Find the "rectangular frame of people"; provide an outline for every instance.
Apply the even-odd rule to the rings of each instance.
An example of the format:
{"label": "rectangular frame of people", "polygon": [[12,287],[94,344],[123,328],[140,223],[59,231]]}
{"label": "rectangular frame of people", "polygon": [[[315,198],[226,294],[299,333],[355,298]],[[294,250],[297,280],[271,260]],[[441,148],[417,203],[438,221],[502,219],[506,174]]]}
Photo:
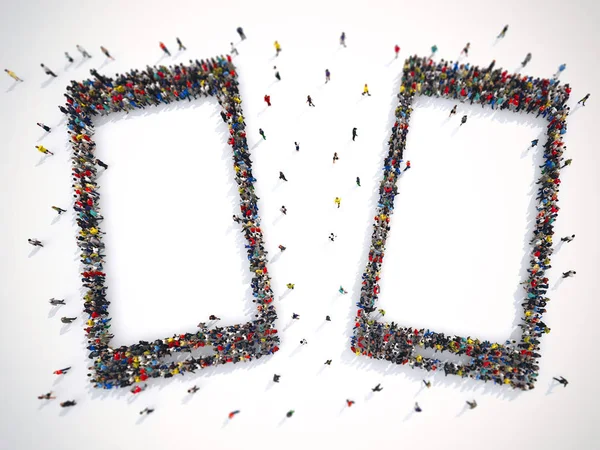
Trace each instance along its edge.
{"label": "rectangular frame of people", "polygon": [[[89,298],[95,298],[104,286],[104,277],[93,279],[99,287],[95,292],[86,287],[86,311],[91,322],[86,321],[87,338],[97,346],[89,356],[94,361],[91,381],[99,388],[125,387],[135,381],[142,381],[151,377],[169,377],[176,373],[191,372],[195,369],[224,364],[251,361],[278,351],[279,338],[274,325],[276,317],[269,277],[265,264],[252,249],[264,243],[255,195],[251,193],[243,199],[240,191],[240,206],[243,218],[244,234],[249,246],[249,269],[253,274],[252,291],[260,318],[249,322],[221,327],[202,328],[148,342],[114,348],[110,348],[110,337],[104,326],[109,318],[108,306],[105,301],[101,306],[94,305],[91,313],[89,307]],[[196,92],[202,95],[216,97],[225,115],[231,136],[232,157],[237,177],[243,177],[247,186],[253,185],[251,160],[242,122],[237,120],[242,114],[237,78],[238,74],[230,59],[221,56],[186,65],[185,69],[195,84]],[[111,95],[116,84],[121,86],[123,91],[135,92],[126,86],[130,73],[123,73],[122,78],[114,80],[94,72],[96,79],[69,86],[66,93],[75,100],[72,105],[66,104],[68,120],[80,119],[97,114],[98,105],[104,102],[109,107],[109,114],[113,110],[122,111],[123,107]],[[212,354],[192,359],[191,352],[204,346],[213,347]],[[164,357],[189,352],[189,357],[175,363],[163,364]],[[78,154],[79,141],[71,139],[74,159]],[[92,169],[86,181],[95,186],[96,171]],[[83,263],[83,272],[97,270],[89,261]],[[86,192],[75,187],[76,198],[81,201]],[[85,236],[89,230],[80,227],[80,236]],[[78,86],[94,86],[94,90],[78,87]],[[115,373],[115,358],[120,362]],[[102,233],[97,233],[95,238],[102,239]],[[86,135],[87,142],[93,142],[90,137]],[[93,123],[88,123],[88,127],[93,129]]]}
{"label": "rectangular frame of people", "polygon": [[[370,312],[375,310],[379,291],[378,277],[383,265],[383,259],[369,258],[363,277],[363,287],[357,313],[357,323],[351,342],[351,350],[358,355],[374,356],[373,349],[387,349],[386,359],[397,364],[408,364],[412,367],[420,367],[433,371],[453,365],[453,372],[460,376],[488,380],[525,390],[531,389],[536,381],[534,377],[519,380],[517,368],[522,366],[522,351],[530,352],[531,347],[530,337],[520,333],[520,341],[516,339],[514,343],[492,343],[472,337],[452,336],[396,324],[395,331],[390,331],[390,324],[372,319],[364,308],[368,307]],[[434,63],[430,58],[413,56],[405,60],[399,95],[400,103],[396,112],[398,128],[403,125],[399,122],[405,122],[402,132],[393,129],[391,141],[395,138],[394,131],[401,136],[394,144],[395,148],[405,150],[412,103],[415,95],[426,95],[438,98],[467,100],[466,93],[460,92],[454,87],[458,81],[469,87],[482,85],[488,90],[496,81],[506,85],[513,81],[519,98],[510,98],[510,106],[513,110],[520,101],[522,107],[528,101],[545,104],[545,112],[562,110],[569,96],[570,89],[568,84],[560,87],[557,79],[536,79],[518,74],[509,75],[501,69],[491,70],[492,65],[486,69],[466,69],[463,64],[457,72],[451,71],[456,80],[449,80],[448,62]],[[380,199],[376,214],[375,226],[384,219],[391,228],[394,197],[385,199],[388,203],[386,218],[380,216],[384,202]],[[425,346],[424,333],[429,341],[441,342],[441,348],[435,347],[437,357],[425,357],[418,351]],[[548,139],[556,139],[550,135],[557,131],[550,125],[557,119],[554,112],[543,116],[550,122],[548,126]],[[375,248],[375,241],[383,241],[379,248],[383,249],[388,230],[383,237],[374,235],[370,248]],[[566,114],[560,118],[561,134],[566,131]],[[392,170],[399,170],[403,157],[395,158]],[[543,95],[539,98],[534,88],[534,82],[542,86]],[[466,355],[466,347],[472,347],[470,353],[478,351],[478,359]],[[501,376],[498,369],[501,365],[508,369],[508,376]],[[364,321],[369,321],[368,327],[376,332],[371,333],[363,332]],[[537,357],[531,356],[529,366],[537,366]],[[389,178],[384,166],[383,183]],[[552,146],[547,147],[545,155],[550,153]],[[444,89],[452,81],[452,89]],[[456,361],[456,354],[464,357]],[[453,353],[454,358],[443,357]],[[396,186],[397,177],[393,177],[393,182]],[[521,313],[527,312],[525,306]]]}

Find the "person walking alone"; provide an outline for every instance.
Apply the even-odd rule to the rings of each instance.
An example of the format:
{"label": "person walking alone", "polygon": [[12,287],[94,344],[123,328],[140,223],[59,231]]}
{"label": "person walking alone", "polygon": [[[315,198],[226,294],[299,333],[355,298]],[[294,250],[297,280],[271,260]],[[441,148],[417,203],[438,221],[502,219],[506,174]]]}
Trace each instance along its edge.
{"label": "person walking alone", "polygon": [[159,42],[159,46],[163,51],[166,55],[171,56],[171,54],[164,43],[163,42]]}
{"label": "person walking alone", "polygon": [[19,82],[23,82],[23,80],[16,75],[13,71],[6,69],[4,69],[7,74],[16,81]]}
{"label": "person walking alone", "polygon": [[[178,45],[178,50],[180,51],[184,50],[183,51],[187,50],[187,49],[183,44],[179,37],[176,37],[176,41]],[[237,49],[236,51],[234,47],[233,49],[237,54]],[[233,48],[233,43],[232,46]],[[232,52],[233,54],[233,51]]]}
{"label": "person walking alone", "polygon": [[105,47],[101,46],[100,48],[102,52],[103,53],[104,53],[106,57],[112,60],[116,59],[115,58],[111,56],[109,52]]}
{"label": "person walking alone", "polygon": [[352,131],[352,141],[355,141],[355,139],[358,135],[357,134],[357,129],[355,126]]}
{"label": "person walking alone", "polygon": [[368,85],[365,83],[362,95],[364,96],[365,95],[371,96],[371,94],[369,92]]}
{"label": "person walking alone", "polygon": [[51,76],[55,78],[58,76],[51,70],[42,63],[42,64],[39,65],[42,67],[46,74]]}

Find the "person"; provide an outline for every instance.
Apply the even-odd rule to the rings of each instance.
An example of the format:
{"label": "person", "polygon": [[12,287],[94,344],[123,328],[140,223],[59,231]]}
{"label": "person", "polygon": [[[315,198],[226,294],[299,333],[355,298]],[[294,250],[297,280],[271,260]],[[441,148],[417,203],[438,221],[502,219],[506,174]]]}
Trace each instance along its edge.
{"label": "person", "polygon": [[406,163],[405,170],[406,171],[411,168],[411,163],[409,159]]}
{"label": "person", "polygon": [[60,215],[64,212],[65,212],[67,211],[61,208],[56,206],[52,206],[51,208],[53,209]]}
{"label": "person", "polygon": [[71,368],[71,366],[68,367],[54,371],[53,374],[58,375],[63,375],[68,373],[68,372]]}
{"label": "person", "polygon": [[47,68],[43,63],[39,65],[44,69],[44,71],[47,75],[51,75],[53,77],[57,77],[57,76],[53,71],[48,68]]}
{"label": "person", "polygon": [[325,365],[331,365],[332,361],[331,359],[327,360],[326,360],[324,364]]}
{"label": "person", "polygon": [[163,51],[166,55],[171,56],[171,55],[165,44],[163,42],[159,42],[159,46]]}
{"label": "person", "polygon": [[468,42],[463,49],[461,53],[461,54],[463,53],[467,56],[468,56],[468,52],[470,47],[470,43]]}
{"label": "person", "polygon": [[587,101],[590,96],[590,93],[587,93],[582,99],[577,102],[577,104],[583,104],[583,106],[585,106],[585,102]]}
{"label": "person", "polygon": [[463,115],[462,119],[461,117],[461,122],[460,126],[461,126],[467,122],[467,115]]}
{"label": "person", "polygon": [[261,127],[260,129],[259,127],[259,133],[263,138],[263,140],[266,140],[266,137],[264,132]]}
{"label": "person", "polygon": [[238,27],[236,30],[239,35],[242,41],[246,39],[246,36],[244,32],[242,27]]}
{"label": "person", "polygon": [[360,179],[357,175],[356,179],[356,183],[358,187],[361,187],[360,180]]}
{"label": "person", "polygon": [[310,95],[308,95],[307,98],[306,103],[307,101],[308,105],[313,107],[315,106],[312,101],[312,99]]}
{"label": "person", "polygon": [[572,161],[572,159],[567,159],[564,164],[561,168],[565,168],[567,166],[571,165]]}
{"label": "person", "polygon": [[[280,210],[285,216],[287,213],[287,209],[284,204],[283,206],[282,204],[282,208],[281,206]],[[281,179],[281,176],[280,177]]]}
{"label": "person", "polygon": [[454,105],[450,112],[449,117],[453,116],[452,115],[457,113],[457,105]]}
{"label": "person", "polygon": [[339,290],[338,290],[340,294],[347,294],[347,291],[343,288],[344,287],[340,285],[340,286]]}
{"label": "person", "polygon": [[355,141],[355,139],[358,135],[357,134],[357,129],[355,126],[352,131],[352,140]]}
{"label": "person", "polygon": [[286,247],[280,244],[278,247],[280,250],[282,252],[286,250]]}
{"label": "person", "polygon": [[[188,49],[183,45],[183,44],[179,37],[176,37],[176,41],[178,45],[178,51],[184,51]],[[235,48],[233,48],[233,44],[231,44],[233,49],[232,52],[232,54],[234,49],[235,51]],[[237,53],[237,50],[236,51]]]}
{"label": "person", "polygon": [[334,202],[337,206],[338,210],[340,208],[341,200],[341,198],[337,197],[335,197]]}
{"label": "person", "polygon": [[347,399],[346,402],[347,402],[347,406],[350,407],[354,404],[355,404],[355,401]]}
{"label": "person", "polygon": [[42,123],[38,123],[36,124],[47,132],[51,132],[51,128],[48,126]]}
{"label": "person", "polygon": [[76,402],[73,400],[68,400],[64,402],[61,402],[60,405],[62,407],[71,407],[76,405]]}
{"label": "person", "polygon": [[473,409],[477,407],[478,406],[475,400],[471,401],[473,402],[467,401],[466,402],[470,409]]}
{"label": "person", "polygon": [[82,54],[84,58],[90,58],[92,57],[82,46],[78,45],[76,45],[77,50]]}
{"label": "person", "polygon": [[345,32],[342,32],[341,36],[340,37],[340,45],[344,45],[342,46],[346,47],[346,42],[345,44],[346,37]]}
{"label": "person", "polygon": [[274,374],[273,378],[273,382],[278,383],[279,383],[279,381],[281,376],[277,374]]}
{"label": "person", "polygon": [[418,403],[419,402],[415,402],[414,408],[415,412],[422,412],[422,410]]}
{"label": "person", "polygon": [[229,419],[231,419],[236,415],[240,413],[240,410],[236,410],[231,412],[228,414]]}
{"label": "person", "polygon": [[271,105],[270,98],[270,96],[266,94],[265,94],[264,99],[264,100],[270,108]]}
{"label": "person", "polygon": [[54,306],[60,305],[64,305],[66,304],[64,300],[65,299],[57,299],[51,298],[48,302]]}
{"label": "person", "polygon": [[292,319],[295,320],[299,320],[300,316],[299,314],[293,313],[292,315]]}
{"label": "person", "polygon": [[362,95],[364,96],[365,94],[369,96],[371,96],[371,94],[369,92],[368,85],[365,83]]}
{"label": "person", "polygon": [[564,63],[559,66],[557,71],[554,75],[554,78],[557,79],[560,75],[566,68],[566,64]]}
{"label": "person", "polygon": [[523,68],[529,63],[532,57],[532,54],[528,52],[524,60],[521,64]]}
{"label": "person", "polygon": [[333,159],[333,161],[334,165],[336,161],[340,159],[339,158],[337,152],[334,152]]}
{"label": "person", "polygon": [[130,392],[135,395],[141,392],[147,388],[147,384],[143,384],[145,385],[142,387],[138,385],[135,386],[130,389]]}
{"label": "person", "polygon": [[383,390],[383,389],[379,383],[378,385],[377,385],[373,388],[372,389],[373,392],[379,392]]}
{"label": "person", "polygon": [[295,412],[294,410],[290,410],[286,413],[286,417],[291,418]]}
{"label": "person", "polygon": [[286,286],[288,289],[293,290],[295,286],[295,284],[291,283],[287,283]]}
{"label": "person", "polygon": [[100,48],[102,52],[103,53],[104,53],[106,57],[112,60],[114,60],[114,57],[111,56],[109,52],[105,47],[101,46]]}
{"label": "person", "polygon": [[559,378],[554,377],[552,378],[561,384],[565,387],[567,386],[569,382],[564,377],[560,376]]}
{"label": "person", "polygon": [[32,245],[32,246],[36,246],[43,247],[43,246],[42,242],[36,239],[28,239],[28,243]]}
{"label": "person", "polygon": [[396,44],[394,48],[395,55],[395,59],[397,59],[400,51],[401,50],[399,46]]}
{"label": "person", "polygon": [[141,415],[145,414],[148,415],[155,411],[154,410],[154,409],[146,407],[141,411],[138,413]]}
{"label": "person", "polygon": [[106,164],[101,160],[97,158],[95,160],[96,164],[97,164],[102,167],[106,170],[108,167],[108,165]]}
{"label": "person", "polygon": [[74,59],[70,56],[68,52],[65,51],[64,54],[66,58],[69,62],[69,63],[73,63],[74,61]]}
{"label": "person", "polygon": [[433,45],[431,48],[431,52],[432,52],[430,56],[430,60],[434,56],[438,49],[437,45]]}
{"label": "person", "polygon": [[41,400],[45,400],[56,399],[56,397],[52,395],[52,391],[45,394],[43,394],[37,397],[37,398]]}
{"label": "person", "polygon": [[281,47],[277,40],[274,42],[274,46],[276,50],[276,57],[278,56],[281,51]]}
{"label": "person", "polygon": [[54,153],[50,151],[42,145],[37,145],[39,146],[35,146],[41,153],[54,155]]}
{"label": "person", "polygon": [[425,386],[425,387],[430,388],[432,384],[431,381],[422,380]]}
{"label": "person", "polygon": [[279,81],[281,81],[281,79],[279,71],[278,71],[276,66],[274,66],[275,74],[276,79]]}
{"label": "person", "polygon": [[301,345],[305,345],[307,344],[307,340],[306,339],[302,339],[300,342]]}
{"label": "person", "polygon": [[565,278],[574,276],[576,273],[576,271],[570,270],[566,272],[565,271],[562,275],[562,278]]}
{"label": "person", "polygon": [[300,149],[298,142],[294,142],[295,147],[296,151],[299,151],[299,147]]}
{"label": "person", "polygon": [[288,181],[283,173],[283,172],[280,171],[279,178],[280,179],[287,182]]}
{"label": "person", "polygon": [[531,141],[531,146],[532,148],[538,145],[539,139],[535,139]]}
{"label": "person", "polygon": [[210,320],[220,321],[221,319],[218,317],[214,315],[210,315],[209,317],[209,321]]}
{"label": "person", "polygon": [[327,68],[325,71],[326,81],[327,84],[330,80],[330,72]]}
{"label": "person", "polygon": [[501,32],[497,37],[499,40],[499,38],[503,38],[506,34],[507,31],[509,27],[509,25],[505,25]]}
{"label": "person", "polygon": [[326,315],[325,321],[326,320],[327,321],[331,321],[331,319],[329,315]]}
{"label": "person", "polygon": [[575,234],[574,234],[570,236],[566,236],[562,238],[561,237],[561,242],[565,242],[568,243],[572,241],[575,237]]}
{"label": "person", "polygon": [[382,315],[380,316],[385,316],[386,311],[385,310],[380,308],[379,310],[378,308],[378,312]]}
{"label": "person", "polygon": [[62,323],[69,324],[76,320],[78,318],[76,317],[70,318],[65,316],[60,319]]}
{"label": "person", "polygon": [[4,69],[7,74],[16,81],[19,82],[23,82],[23,80],[16,75],[13,71],[6,69]]}
{"label": "person", "polygon": [[233,42],[230,42],[230,46],[231,48],[230,53],[232,54],[239,55],[239,53]]}
{"label": "person", "polygon": [[330,233],[329,238],[329,240],[333,242],[337,236],[335,235],[333,234],[335,233]]}
{"label": "person", "polygon": [[195,384],[194,386],[190,388],[187,390],[188,394],[195,394],[199,389]]}

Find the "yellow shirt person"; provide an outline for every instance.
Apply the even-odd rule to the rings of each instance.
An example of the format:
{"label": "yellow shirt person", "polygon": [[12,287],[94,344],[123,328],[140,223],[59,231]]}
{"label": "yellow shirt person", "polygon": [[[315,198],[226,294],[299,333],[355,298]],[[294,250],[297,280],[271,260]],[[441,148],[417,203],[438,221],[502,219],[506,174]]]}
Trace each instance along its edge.
{"label": "yellow shirt person", "polygon": [[340,208],[341,200],[341,198],[337,197],[334,199],[334,203],[337,204],[337,208]]}
{"label": "yellow shirt person", "polygon": [[18,77],[15,73],[7,69],[5,69],[5,72],[12,78],[16,81],[19,82],[19,81],[22,82],[24,81]]}

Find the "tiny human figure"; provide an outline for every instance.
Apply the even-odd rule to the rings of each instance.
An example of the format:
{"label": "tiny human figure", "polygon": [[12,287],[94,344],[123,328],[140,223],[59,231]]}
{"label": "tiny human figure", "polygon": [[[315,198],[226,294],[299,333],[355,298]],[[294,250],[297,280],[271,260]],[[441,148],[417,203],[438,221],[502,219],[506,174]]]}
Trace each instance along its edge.
{"label": "tiny human figure", "polygon": [[461,122],[460,126],[464,125],[467,121],[467,115],[463,115],[462,119],[461,117]]}
{"label": "tiny human figure", "polygon": [[286,247],[280,244],[278,247],[280,250],[282,252],[286,250]]}
{"label": "tiny human figure", "polygon": [[65,212],[67,211],[61,208],[56,206],[55,206],[50,207],[54,210],[60,215]]}
{"label": "tiny human figure", "polygon": [[145,414],[148,415],[155,411],[154,410],[154,409],[146,407],[141,411],[138,413],[141,415]]}
{"label": "tiny human figure", "polygon": [[373,392],[379,392],[383,390],[383,389],[379,383],[378,385],[377,385],[373,388],[372,389]]}
{"label": "tiny human figure", "polygon": [[195,384],[194,386],[190,388],[187,390],[188,394],[195,394],[199,389]]}
{"label": "tiny human figure", "polygon": [[468,42],[463,49],[461,53],[461,54],[463,53],[467,56],[468,56],[468,52],[470,47],[470,43]]}
{"label": "tiny human figure", "polygon": [[331,359],[327,360],[326,360],[324,364],[325,365],[331,365],[332,361]]}
{"label": "tiny human figure", "polygon": [[452,115],[457,113],[457,105],[454,105],[450,112],[449,117],[453,116]]}
{"label": "tiny human figure", "polygon": [[326,315],[325,321],[326,320],[327,321],[331,321],[331,319],[329,315]]}
{"label": "tiny human figure", "polygon": [[263,140],[266,140],[266,137],[264,131],[261,129],[263,128],[259,128],[259,134],[262,136]]}
{"label": "tiny human figure", "polygon": [[371,94],[369,92],[368,85],[365,83],[363,90],[363,91],[362,95],[364,96],[365,94],[369,96],[371,96]]}
{"label": "tiny human figure", "polygon": [[340,286],[339,290],[338,290],[340,294],[345,294],[349,293],[343,288],[344,287],[340,285]]}
{"label": "tiny human figure", "polygon": [[18,82],[22,82],[25,80],[23,80],[17,76],[14,72],[8,69],[4,69],[7,74],[16,81]]}
{"label": "tiny human figure", "polygon": [[339,209],[341,204],[341,198],[337,197],[334,199],[334,203],[337,204],[337,208]]}
{"label": "tiny human figure", "polygon": [[237,410],[233,411],[228,414],[228,418],[231,419],[236,415],[240,413],[240,410]]}
{"label": "tiny human figure", "polygon": [[293,313],[292,315],[292,319],[297,320],[299,320],[300,316],[299,314]]}
{"label": "tiny human figure", "polygon": [[305,345],[307,344],[307,340],[306,339],[302,339],[300,342],[301,345]]}
{"label": "tiny human figure", "polygon": [[102,167],[106,170],[108,167],[107,163],[106,165],[102,160],[96,158],[95,162],[97,162],[95,163]]}
{"label": "tiny human figure", "polygon": [[411,168],[411,164],[410,160],[406,162],[406,164],[405,171]]}
{"label": "tiny human figure", "polygon": [[242,27],[238,27],[236,30],[242,40],[244,40],[246,39],[246,35],[245,35]]}
{"label": "tiny human figure", "polygon": [[180,51],[184,50],[183,51],[187,50],[187,49],[183,44],[179,37],[176,37],[176,41],[178,45],[178,50]]}
{"label": "tiny human figure", "polygon": [[334,152],[333,159],[333,161],[334,165],[336,161],[340,159],[339,158],[337,152]]}
{"label": "tiny human figure", "polygon": [[287,283],[286,286],[288,289],[293,290],[295,286],[295,284],[291,283]]}
{"label": "tiny human figure", "polygon": [[269,95],[265,95],[264,97],[264,101],[266,102],[269,107],[271,106],[270,97]]}
{"label": "tiny human figure", "polygon": [[46,74],[51,76],[53,77],[57,77],[57,76],[52,70],[47,67],[43,64],[43,63],[39,65],[44,69],[44,70]]}
{"label": "tiny human figure", "polygon": [[281,79],[279,71],[278,71],[276,66],[275,65],[273,69],[275,70],[275,76],[278,81],[281,81]]}
{"label": "tiny human figure", "polygon": [[104,53],[106,57],[112,60],[116,59],[115,58],[111,56],[109,52],[105,47],[101,46],[100,48],[102,52],[103,53]]}
{"label": "tiny human figure", "polygon": [[554,377],[552,378],[561,384],[565,387],[567,386],[569,382],[564,377],[560,376],[559,378]]}
{"label": "tiny human figure", "polygon": [[344,45],[342,46],[346,47],[346,45],[345,41],[346,37],[345,32],[342,32],[341,36],[340,37],[340,45]]}
{"label": "tiny human figure", "polygon": [[589,99],[590,95],[590,93],[587,93],[582,99],[577,102],[578,105],[580,103],[584,105],[582,106],[585,106],[585,102]]}
{"label": "tiny human figure", "polygon": [[295,411],[293,410],[291,410],[286,413],[286,417],[291,418],[293,415]]}
{"label": "tiny human figure", "polygon": [[53,394],[52,391],[47,393],[39,396],[37,398],[41,400],[45,400],[56,399],[56,397],[51,394]]}
{"label": "tiny human figure", "polygon": [[60,319],[62,323],[69,324],[76,320],[78,318],[76,317],[71,318],[67,317],[63,317]]}
{"label": "tiny human figure", "polygon": [[422,412],[422,410],[418,403],[419,402],[415,402],[414,408],[415,412]]}
{"label": "tiny human figure", "polygon": [[566,236],[560,239],[562,240],[560,241],[568,243],[572,241],[575,237],[575,234],[574,234],[570,236]]}
{"label": "tiny human figure", "polygon": [[78,45],[76,47],[78,51],[82,54],[84,58],[90,58],[92,57],[82,46]]}
{"label": "tiny human figure", "polygon": [[280,179],[287,182],[288,181],[283,173],[283,172],[280,171],[279,178]]}
{"label": "tiny human figure", "polygon": [[242,222],[242,220],[239,216],[235,215],[232,215],[232,218],[234,222],[238,223],[238,224]]}
{"label": "tiny human figure", "polygon": [[433,45],[431,48],[431,52],[432,52],[430,56],[431,59],[434,56],[438,49],[437,45]]}
{"label": "tiny human figure", "polygon": [[356,183],[358,187],[361,187],[360,180],[360,179],[357,175],[356,179]]}
{"label": "tiny human figure", "polygon": [[28,243],[33,246],[43,247],[43,246],[42,242],[36,239],[28,239]]}
{"label": "tiny human figure", "polygon": [[475,400],[471,401],[473,402],[467,401],[466,402],[470,409],[473,409],[477,407],[478,406]]}
{"label": "tiny human figure", "polygon": [[[284,204],[283,206],[282,204],[282,208],[281,206],[280,210],[285,216],[287,213],[287,209]],[[280,177],[281,179],[281,176]],[[285,180],[285,177],[284,178]]]}
{"label": "tiny human figure", "polygon": [[352,131],[352,140],[355,141],[355,139],[358,135],[357,134],[357,129],[355,126]]}
{"label": "tiny human figure", "polygon": [[221,319],[214,315],[210,315],[209,318],[209,320],[213,320],[217,321],[221,320]]}
{"label": "tiny human figure", "polygon": [[505,25],[501,32],[497,37],[499,40],[499,38],[503,38],[506,34],[507,31],[509,27],[509,25]]}
{"label": "tiny human figure", "polygon": [[535,139],[531,141],[531,146],[532,148],[538,145],[539,139]]}
{"label": "tiny human figure", "polygon": [[230,49],[231,54],[239,55],[239,53],[233,42],[230,42],[231,50]]}
{"label": "tiny human figure", "polygon": [[300,147],[298,142],[294,142],[295,147],[296,151],[299,151]]}
{"label": "tiny human figure", "polygon": [[36,123],[36,124],[47,132],[51,132],[51,128],[48,126],[42,123]]}
{"label": "tiny human figure", "polygon": [[529,63],[532,57],[532,54],[528,52],[525,58],[522,62],[521,64],[523,68]]}
{"label": "tiny human figure", "polygon": [[42,153],[47,154],[54,155],[54,153],[50,151],[42,145],[37,145],[39,146],[34,146]]}
{"label": "tiny human figure", "polygon": [[576,271],[572,270],[568,270],[570,271],[565,272],[562,274],[562,278],[565,278],[574,276],[576,273]]}
{"label": "tiny human figure", "polygon": [[61,402],[60,405],[62,407],[71,407],[76,405],[76,402],[73,400],[67,400],[69,401]]}
{"label": "tiny human figure", "polygon": [[565,168],[567,166],[571,165],[572,161],[572,159],[567,159],[564,164],[561,168]]}
{"label": "tiny human figure", "polygon": [[279,381],[281,376],[282,375],[274,374],[273,378],[273,382],[278,383],[279,383]]}
{"label": "tiny human figure", "polygon": [[325,83],[328,83],[330,80],[330,72],[327,68],[325,71],[326,81]]}
{"label": "tiny human figure", "polygon": [[60,305],[64,305],[66,304],[64,300],[65,299],[57,299],[51,298],[48,302],[54,306]]}
{"label": "tiny human figure", "polygon": [[347,399],[346,402],[348,407],[351,407],[354,403],[355,405],[355,401]]}
{"label": "tiny human figure", "polygon": [[54,371],[53,374],[58,375],[63,375],[67,373],[71,368],[71,366],[68,367]]}
{"label": "tiny human figure", "polygon": [[334,233],[330,233],[329,238],[329,240],[333,242],[337,236],[338,235],[334,235]]}
{"label": "tiny human figure", "polygon": [[555,79],[559,77],[562,72],[566,69],[566,64],[564,63],[559,66],[557,71],[554,75],[554,77]]}
{"label": "tiny human figure", "polygon": [[278,56],[281,51],[281,47],[279,43],[277,42],[279,41],[275,41],[274,44],[274,45],[276,52],[276,56]]}
{"label": "tiny human figure", "polygon": [[306,102],[307,102],[309,106],[315,107],[314,102],[313,104],[312,99],[310,95],[307,95],[307,99]]}
{"label": "tiny human figure", "polygon": [[425,386],[425,387],[430,388],[431,386],[431,381],[422,380]]}
{"label": "tiny human figure", "polygon": [[171,55],[165,44],[163,42],[159,42],[159,46],[163,51],[166,55],[171,56]]}
{"label": "tiny human figure", "polygon": [[135,386],[130,389],[130,392],[135,395],[141,392],[147,388],[147,384],[143,384],[145,385],[142,387],[138,385]]}
{"label": "tiny human figure", "polygon": [[395,59],[397,59],[400,51],[401,50],[399,46],[396,44],[394,48],[395,55]]}
{"label": "tiny human figure", "polygon": [[385,316],[386,311],[385,310],[380,308],[379,310],[378,308],[378,312],[382,315],[380,316]]}

